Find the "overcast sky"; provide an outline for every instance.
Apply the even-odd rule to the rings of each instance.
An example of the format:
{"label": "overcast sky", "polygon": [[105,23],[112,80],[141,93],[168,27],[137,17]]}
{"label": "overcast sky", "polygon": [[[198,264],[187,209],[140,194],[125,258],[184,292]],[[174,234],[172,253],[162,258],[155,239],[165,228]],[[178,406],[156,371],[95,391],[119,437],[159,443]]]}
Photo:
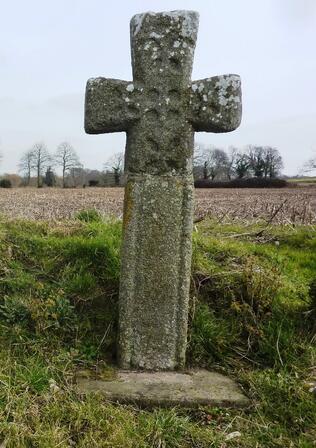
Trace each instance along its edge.
{"label": "overcast sky", "polygon": [[0,172],[15,172],[19,157],[37,141],[44,141],[52,153],[60,141],[67,140],[72,142],[86,168],[100,168],[112,153],[124,150],[125,133],[93,136],[85,135],[83,127],[83,113],[85,84],[88,78],[101,76],[131,80],[129,30],[129,20],[135,12],[192,9],[200,12],[200,24],[192,80],[227,73],[241,74],[243,93],[243,119],[239,129],[229,134],[196,134],[195,141],[225,147],[252,144],[276,146],[284,157],[286,174],[296,174],[304,161],[316,153],[316,0],[117,0],[113,1],[99,0],[9,0],[1,0],[0,38],[0,151],[3,155]]}

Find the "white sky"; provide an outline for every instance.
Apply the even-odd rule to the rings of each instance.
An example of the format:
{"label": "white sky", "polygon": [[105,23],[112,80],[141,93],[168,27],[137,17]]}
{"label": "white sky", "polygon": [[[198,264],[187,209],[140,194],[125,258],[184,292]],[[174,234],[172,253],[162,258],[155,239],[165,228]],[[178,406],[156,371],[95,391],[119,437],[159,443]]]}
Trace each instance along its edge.
{"label": "white sky", "polygon": [[200,12],[200,24],[192,80],[227,73],[241,74],[243,91],[243,118],[241,128],[229,134],[196,134],[196,141],[225,147],[229,145],[242,146],[250,143],[276,146],[284,157],[286,174],[296,174],[305,160],[311,157],[316,149],[316,59],[315,55],[316,35],[316,0],[117,0],[113,1],[99,0],[10,0],[0,0],[1,9],[0,28],[0,151],[4,156],[0,172],[13,172],[22,153],[38,141],[45,141],[50,151],[54,151],[58,143],[66,139],[72,143],[86,167],[99,169],[111,154],[125,148],[125,134],[113,134],[94,136],[85,135],[83,128],[83,114],[85,83],[89,77],[103,76],[131,80],[129,31],[129,19],[136,13],[152,10],[194,9]]}

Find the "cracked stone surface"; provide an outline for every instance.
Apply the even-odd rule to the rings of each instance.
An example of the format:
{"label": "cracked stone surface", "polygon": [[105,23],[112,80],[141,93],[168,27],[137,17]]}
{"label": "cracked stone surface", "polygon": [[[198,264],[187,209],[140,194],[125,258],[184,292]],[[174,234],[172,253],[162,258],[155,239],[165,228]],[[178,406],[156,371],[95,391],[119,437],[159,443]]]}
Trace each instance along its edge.
{"label": "cracked stone surface", "polygon": [[250,402],[241,391],[235,382],[229,378],[217,373],[204,370],[197,370],[184,373],[174,372],[131,372],[119,371],[116,378],[109,381],[96,380],[87,378],[77,378],[77,387],[81,393],[99,392],[104,395],[108,400],[126,403],[134,403],[144,406],[161,406],[163,407],[180,405],[186,407],[197,407],[203,405],[221,407],[243,407],[248,406]]}
{"label": "cracked stone surface", "polygon": [[198,13],[191,11],[172,11],[159,13],[148,12],[134,16],[130,25],[133,81],[99,78],[90,79],[87,84],[85,107],[85,131],[92,134],[125,131],[127,136],[125,163],[127,182],[125,194],[121,276],[120,283],[118,347],[120,367],[154,370],[171,370],[185,366],[191,257],[191,243],[193,204],[193,183],[192,166],[194,131],[229,132],[238,127],[241,117],[241,95],[240,78],[236,75],[222,75],[191,82],[191,74],[198,27]]}

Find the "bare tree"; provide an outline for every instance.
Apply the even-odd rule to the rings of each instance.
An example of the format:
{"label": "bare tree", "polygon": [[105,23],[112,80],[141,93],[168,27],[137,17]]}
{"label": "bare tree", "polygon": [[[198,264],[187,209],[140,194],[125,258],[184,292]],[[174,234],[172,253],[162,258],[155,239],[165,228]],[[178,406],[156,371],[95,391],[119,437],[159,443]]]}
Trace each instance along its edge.
{"label": "bare tree", "polygon": [[210,178],[213,180],[217,177],[222,177],[229,178],[232,174],[232,162],[234,155],[233,151],[229,157],[223,149],[217,148],[211,145],[197,144],[196,143],[195,148],[193,161],[194,169],[194,175],[195,179],[202,178],[205,180]]}
{"label": "bare tree", "polygon": [[206,146],[202,143],[195,143],[194,147],[193,162],[193,171],[194,179],[207,179],[207,170],[205,166],[205,158],[204,153]]}
{"label": "bare tree", "polygon": [[238,148],[231,146],[230,145],[228,153],[227,166],[227,176],[229,180],[231,180],[235,173],[235,168],[236,162],[238,155]]}
{"label": "bare tree", "polygon": [[246,150],[247,157],[248,155],[250,169],[252,170],[254,176],[258,178],[260,178],[264,177],[265,169],[264,150],[265,149],[261,146],[248,145],[248,146]]}
{"label": "bare tree", "polygon": [[268,177],[273,178],[277,177],[280,173],[280,172],[283,167],[283,162],[282,157],[277,149],[273,147],[266,146],[265,148],[264,146],[264,153],[265,167],[264,172],[265,178]]}
{"label": "bare tree", "polygon": [[304,165],[302,171],[305,172],[310,172],[316,170],[316,157],[312,157],[314,158],[310,158]]}
{"label": "bare tree", "polygon": [[39,189],[42,185],[42,175],[43,171],[51,161],[51,157],[47,150],[46,146],[43,142],[39,142],[34,144],[31,150],[32,154],[32,168],[36,169],[37,186]]}
{"label": "bare tree", "polygon": [[18,169],[22,174],[25,180],[25,183],[27,186],[30,185],[30,182],[32,171],[34,164],[34,155],[32,150],[27,150],[29,151],[25,151],[20,159],[20,161],[18,165]]}
{"label": "bare tree", "polygon": [[124,153],[122,152],[118,152],[120,153],[116,153],[108,159],[108,160],[104,165],[104,169],[108,171],[113,172],[114,176],[114,182],[117,187],[118,185],[119,187],[121,178],[124,168]]}
{"label": "bare tree", "polygon": [[228,158],[226,152],[222,149],[210,146],[206,147],[203,153],[204,162],[203,163],[203,175],[204,179],[209,178],[213,180],[217,177],[222,176],[227,176]]}
{"label": "bare tree", "polygon": [[57,165],[61,167],[62,171],[62,185],[64,189],[66,185],[65,180],[66,173],[75,168],[81,167],[78,155],[72,146],[67,142],[60,143],[54,156],[54,160]]}
{"label": "bare tree", "polygon": [[310,165],[311,169],[316,169],[316,157],[310,160]]}
{"label": "bare tree", "polygon": [[236,156],[234,164],[234,170],[236,174],[238,179],[242,179],[243,178],[247,175],[250,167],[250,160],[247,154],[240,152],[236,154]]}

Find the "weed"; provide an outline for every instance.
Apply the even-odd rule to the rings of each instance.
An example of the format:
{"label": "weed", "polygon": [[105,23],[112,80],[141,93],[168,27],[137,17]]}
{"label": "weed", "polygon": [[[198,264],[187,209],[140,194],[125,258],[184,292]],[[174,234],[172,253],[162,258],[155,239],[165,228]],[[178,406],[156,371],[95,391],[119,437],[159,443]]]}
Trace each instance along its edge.
{"label": "weed", "polygon": [[75,218],[81,221],[86,222],[98,222],[102,221],[102,218],[99,212],[95,209],[89,209],[85,210],[82,210],[76,213]]}

